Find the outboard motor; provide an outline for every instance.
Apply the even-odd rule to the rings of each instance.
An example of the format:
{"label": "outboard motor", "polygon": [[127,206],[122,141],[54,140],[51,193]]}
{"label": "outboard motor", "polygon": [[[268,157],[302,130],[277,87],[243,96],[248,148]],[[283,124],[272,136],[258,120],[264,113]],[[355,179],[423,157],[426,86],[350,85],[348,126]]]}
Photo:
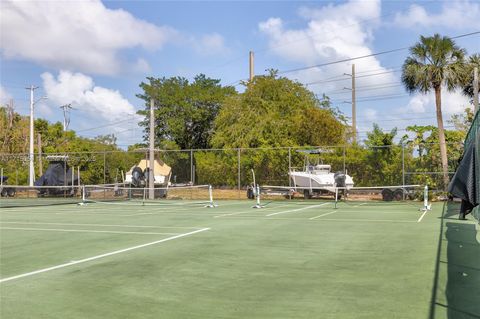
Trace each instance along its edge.
{"label": "outboard motor", "polygon": [[132,172],[132,184],[136,187],[145,187],[145,177],[140,167],[135,167]]}
{"label": "outboard motor", "polygon": [[346,174],[345,174],[342,172],[336,172],[335,174],[334,172],[334,177],[335,183],[337,187],[341,187],[344,189],[339,190],[338,195],[338,199],[339,199],[343,196],[341,195],[345,196],[347,191],[344,187],[346,187]]}
{"label": "outboard motor", "polygon": [[334,179],[337,187],[346,187],[346,175],[342,172],[337,172],[335,173],[334,174]]}

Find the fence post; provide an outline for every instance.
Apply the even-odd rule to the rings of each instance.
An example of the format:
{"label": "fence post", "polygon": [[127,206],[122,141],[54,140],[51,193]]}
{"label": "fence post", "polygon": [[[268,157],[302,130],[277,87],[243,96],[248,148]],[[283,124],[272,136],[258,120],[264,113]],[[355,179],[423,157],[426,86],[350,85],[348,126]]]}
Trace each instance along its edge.
{"label": "fence post", "polygon": [[240,154],[241,150],[239,147],[237,150],[237,156],[238,174],[238,187],[239,195],[240,197],[241,181],[241,169],[240,164],[241,156]]}
{"label": "fence post", "polygon": [[[402,184],[404,187],[405,183],[405,147],[404,143],[401,144],[402,150]],[[403,188],[403,200],[405,200],[405,188]]]}
{"label": "fence post", "polygon": [[[291,169],[291,147],[289,147],[288,150],[288,163],[289,167],[288,171],[290,175]],[[291,185],[291,181],[290,177],[288,177],[289,183],[289,187],[293,186]]]}
{"label": "fence post", "polygon": [[104,150],[103,155],[103,184],[106,184],[106,150]]}
{"label": "fence post", "polygon": [[194,179],[193,174],[194,174],[193,169],[193,149],[190,149],[190,180],[192,184],[194,183]]}

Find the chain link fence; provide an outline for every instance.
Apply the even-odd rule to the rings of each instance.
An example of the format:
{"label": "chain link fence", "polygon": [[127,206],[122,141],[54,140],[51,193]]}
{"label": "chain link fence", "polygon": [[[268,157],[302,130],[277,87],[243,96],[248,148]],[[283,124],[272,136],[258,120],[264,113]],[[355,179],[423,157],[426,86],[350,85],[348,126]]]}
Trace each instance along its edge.
{"label": "chain link fence", "polygon": [[[442,176],[440,154],[438,145],[426,144],[416,145],[406,144],[377,147],[370,147],[358,145],[309,147],[295,147],[228,149],[182,150],[167,150],[155,151],[155,157],[172,167],[170,182],[176,184],[209,184],[218,189],[226,189],[235,191],[233,197],[243,198],[245,188],[253,182],[252,170],[256,174],[256,183],[264,185],[290,186],[288,172],[292,170],[302,170],[307,161],[312,164],[330,164],[333,172],[342,171],[352,176],[356,186],[383,186],[392,185],[427,184],[431,189],[440,191],[445,189]],[[148,152],[144,149],[137,151],[109,151],[44,154],[35,154],[34,158],[36,179],[40,177],[48,166],[50,156],[55,155],[68,156],[67,163],[76,172],[80,172],[81,184],[99,184],[122,183],[128,170],[142,159],[148,159]],[[8,184],[23,185],[28,184],[29,154],[0,154],[0,166],[3,176],[8,176]],[[463,150],[463,144],[448,144],[449,173],[452,177]],[[306,154],[300,150],[320,149],[319,154]]]}

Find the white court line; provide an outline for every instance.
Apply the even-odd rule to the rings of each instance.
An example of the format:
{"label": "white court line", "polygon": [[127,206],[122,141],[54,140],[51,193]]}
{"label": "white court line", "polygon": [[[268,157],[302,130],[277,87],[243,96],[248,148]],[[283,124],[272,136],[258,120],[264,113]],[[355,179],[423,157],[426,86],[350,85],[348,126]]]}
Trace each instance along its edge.
{"label": "white court line", "polygon": [[428,210],[425,210],[418,220],[417,221],[418,223],[422,221],[423,218],[426,214]]}
{"label": "white court line", "polygon": [[107,224],[100,224],[78,223],[64,223],[42,222],[18,222],[0,221],[0,224],[9,224],[32,225],[48,225],[71,226],[81,226],[104,227],[114,227],[137,228],[162,228],[185,229],[201,229],[201,227],[193,227],[171,226],[158,226],[136,225],[129,225]]}
{"label": "white court line", "polygon": [[357,207],[368,204],[366,203],[367,202],[363,203],[353,206],[353,207]]}
{"label": "white court line", "polygon": [[247,211],[249,212],[242,211],[242,212],[229,213],[213,216],[213,218],[217,218],[227,216],[231,216],[240,214],[249,213],[251,212]]}
{"label": "white court line", "polygon": [[328,215],[338,212],[338,210],[334,210],[336,211],[333,211],[323,214],[313,217],[309,218],[311,220],[315,219]]}
{"label": "white court line", "polygon": [[[237,215],[246,213],[250,213],[252,211],[243,211],[239,212],[229,213],[213,216],[213,218],[217,218],[221,217]],[[290,204],[284,204],[286,205],[273,206],[265,208],[262,208],[263,211],[269,209],[278,208],[292,205]]]}
{"label": "white court line", "polygon": [[1,230],[14,230],[37,231],[46,231],[67,232],[71,232],[94,233],[100,233],[123,234],[130,234],[153,235],[175,235],[179,233],[171,233],[149,232],[142,232],[120,231],[116,231],[98,230],[76,229],[69,229],[51,228],[53,229],[47,228],[36,228],[14,227],[0,227]]}
{"label": "white court line", "polygon": [[138,249],[172,240],[179,238],[189,236],[201,232],[209,230],[211,228],[204,228],[190,232],[177,235],[152,242],[123,249],[114,251],[107,253],[71,262],[62,264],[55,266],[34,271],[10,277],[0,279],[0,283],[1,283],[13,280],[46,272],[74,265],[91,261],[110,256]]}
{"label": "white court line", "polygon": [[301,208],[290,210],[273,213],[266,215],[268,218],[268,216],[272,216],[282,214],[293,212],[301,211],[305,210],[322,206],[328,204],[330,204],[330,202],[329,202],[321,204],[309,206]]}
{"label": "white court line", "polygon": [[398,220],[378,219],[338,219],[322,218],[321,221],[340,221],[344,222],[345,221],[350,222],[354,221],[357,222],[382,222],[401,223],[415,223],[415,221],[407,220]]}
{"label": "white court line", "polygon": [[[417,223],[416,221],[408,220],[400,220],[378,219],[350,219],[344,218],[340,219],[328,218],[315,219],[315,221],[324,221],[347,222],[380,222],[403,223]],[[241,216],[237,216],[233,216],[230,218],[245,219],[252,219],[275,220],[286,220],[299,221],[308,222],[308,220],[304,218],[300,218],[278,217],[262,217],[250,215],[248,216],[243,215]]]}

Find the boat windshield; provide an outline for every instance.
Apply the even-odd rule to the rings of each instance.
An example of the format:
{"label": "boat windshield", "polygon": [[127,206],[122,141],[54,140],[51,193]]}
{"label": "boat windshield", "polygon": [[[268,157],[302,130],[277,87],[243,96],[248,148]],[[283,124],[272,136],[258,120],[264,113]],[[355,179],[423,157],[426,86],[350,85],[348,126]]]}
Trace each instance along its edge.
{"label": "boat windshield", "polygon": [[307,171],[317,174],[326,174],[330,173],[331,167],[330,165],[308,165],[306,168]]}

